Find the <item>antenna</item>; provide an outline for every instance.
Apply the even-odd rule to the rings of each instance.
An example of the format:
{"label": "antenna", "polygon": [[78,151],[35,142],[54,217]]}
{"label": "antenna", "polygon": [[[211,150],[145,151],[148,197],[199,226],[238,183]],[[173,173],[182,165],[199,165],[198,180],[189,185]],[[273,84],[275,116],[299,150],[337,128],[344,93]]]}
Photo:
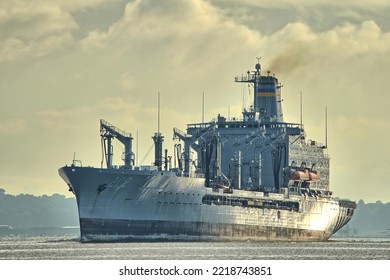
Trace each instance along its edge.
{"label": "antenna", "polygon": [[136,136],[137,137],[136,144],[136,166],[138,166],[138,161],[139,155],[138,157],[139,153],[139,134],[137,129]]}
{"label": "antenna", "polygon": [[329,147],[328,146],[328,127],[327,129],[328,123],[327,125],[328,120],[326,119],[328,119],[327,112],[327,104],[325,107],[325,148]]}
{"label": "antenna", "polygon": [[205,97],[204,92],[203,90],[202,99],[202,123],[204,123],[204,113],[205,101]]}
{"label": "antenna", "polygon": [[300,125],[302,130],[303,121],[302,118],[303,111],[302,98],[302,91],[300,91]]}
{"label": "antenna", "polygon": [[158,92],[158,131],[157,131],[159,135],[160,133],[160,92]]}

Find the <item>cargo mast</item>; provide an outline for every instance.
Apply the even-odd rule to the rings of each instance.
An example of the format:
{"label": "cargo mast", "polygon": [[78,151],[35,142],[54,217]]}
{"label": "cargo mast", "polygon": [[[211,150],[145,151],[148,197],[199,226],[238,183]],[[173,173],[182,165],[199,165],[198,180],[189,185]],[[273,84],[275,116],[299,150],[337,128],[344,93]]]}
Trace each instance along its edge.
{"label": "cargo mast", "polygon": [[[160,172],[162,169],[162,159],[163,161],[162,152],[162,145],[164,140],[164,136],[160,133],[160,92],[158,92],[158,127],[157,131],[152,138],[154,142],[155,146],[155,157],[154,164]],[[167,169],[166,166],[165,169]]]}

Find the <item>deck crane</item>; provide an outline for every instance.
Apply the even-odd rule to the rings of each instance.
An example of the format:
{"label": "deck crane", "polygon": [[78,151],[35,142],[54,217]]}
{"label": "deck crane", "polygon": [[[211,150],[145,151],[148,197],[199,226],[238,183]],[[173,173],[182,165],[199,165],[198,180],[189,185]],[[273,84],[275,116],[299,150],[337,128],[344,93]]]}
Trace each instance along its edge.
{"label": "deck crane", "polygon": [[124,154],[124,167],[131,169],[134,164],[134,154],[132,151],[132,141],[133,139],[130,133],[126,133],[126,132],[116,127],[105,120],[101,119],[100,122],[100,133],[104,155],[106,162],[107,169],[112,168],[113,148],[112,144],[112,138],[116,138],[123,144],[125,149]]}

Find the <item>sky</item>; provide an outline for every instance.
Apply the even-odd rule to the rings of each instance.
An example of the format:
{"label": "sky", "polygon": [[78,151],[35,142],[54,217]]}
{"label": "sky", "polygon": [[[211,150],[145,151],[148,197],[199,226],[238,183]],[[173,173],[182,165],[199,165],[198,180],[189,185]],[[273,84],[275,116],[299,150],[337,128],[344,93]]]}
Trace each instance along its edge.
{"label": "sky", "polygon": [[[263,71],[269,71],[277,76],[283,85],[282,95],[285,122],[300,123],[300,93],[302,93],[302,117],[308,139],[325,142],[325,106],[328,112],[328,150],[331,160],[331,188],[337,197],[368,202],[390,202],[390,184],[387,177],[390,169],[390,121],[388,117],[390,98],[387,86],[390,63],[390,2],[385,0],[338,1],[328,0],[265,1],[249,0],[167,0],[163,1],[141,0],[91,0],[87,1],[65,0],[0,0],[0,186],[10,194],[27,193],[37,195],[58,193],[71,196],[66,185],[58,175],[58,168],[71,163],[74,157],[82,162],[83,166],[100,166],[102,160],[98,122],[103,119],[133,134],[139,164],[150,164],[153,159],[145,156],[152,146],[151,136],[157,129],[157,96],[160,91],[161,131],[165,137],[165,148],[172,152],[172,131],[175,126],[185,131],[187,123],[196,123],[202,121],[202,96],[205,95],[205,120],[211,120],[219,114],[240,118],[242,107],[247,105],[249,92],[242,85],[234,83],[234,77],[253,70],[259,56]],[[114,151],[114,164],[121,164],[122,147],[115,142]]]}

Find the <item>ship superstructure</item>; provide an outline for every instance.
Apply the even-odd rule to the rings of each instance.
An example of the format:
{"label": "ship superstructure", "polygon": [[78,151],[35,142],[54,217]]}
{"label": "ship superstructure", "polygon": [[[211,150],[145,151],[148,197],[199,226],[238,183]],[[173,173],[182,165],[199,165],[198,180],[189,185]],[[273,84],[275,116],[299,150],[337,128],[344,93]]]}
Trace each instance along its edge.
{"label": "ship superstructure", "polygon": [[[246,83],[253,87],[254,97],[251,106],[243,110],[241,119],[229,119],[219,114],[214,121],[188,124],[186,132],[174,127],[173,135],[176,140],[173,151],[173,159],[163,147],[164,138],[159,131],[152,136],[155,146],[155,158],[152,166],[135,166],[132,148],[132,136],[101,119],[101,132],[106,168],[81,167],[74,164],[60,168],[59,173],[76,197],[79,211],[81,235],[81,240],[134,240],[143,239],[188,240],[326,240],[350,220],[356,207],[354,202],[347,200],[334,200],[329,187],[329,159],[326,146],[307,139],[303,125],[285,122],[282,110],[281,85],[275,75],[261,75],[261,65],[257,63],[254,70],[241,77],[236,77],[235,82]],[[125,147],[123,167],[112,166],[112,149],[111,140],[115,136]]]}

